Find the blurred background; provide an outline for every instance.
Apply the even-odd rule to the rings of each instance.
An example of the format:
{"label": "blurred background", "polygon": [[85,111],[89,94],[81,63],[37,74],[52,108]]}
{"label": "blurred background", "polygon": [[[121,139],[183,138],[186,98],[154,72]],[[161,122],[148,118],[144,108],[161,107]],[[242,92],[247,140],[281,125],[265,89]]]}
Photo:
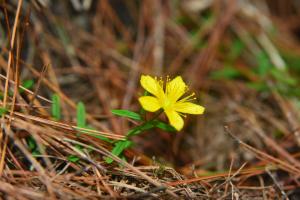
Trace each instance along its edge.
{"label": "blurred background", "polygon": [[[173,167],[184,175],[190,176],[204,172],[229,169],[230,165],[235,169],[245,163],[255,166],[259,165],[257,157],[244,149],[224,131],[224,126],[242,141],[266,153],[293,163],[299,156],[300,135],[299,128],[300,89],[299,85],[300,65],[300,1],[296,0],[159,0],[130,1],[112,0],[74,0],[64,1],[37,0],[22,2],[14,51],[17,58],[14,62],[18,64],[20,84],[34,82],[30,90],[35,90],[41,76],[44,76],[38,87],[38,94],[50,100],[52,93],[58,93],[62,100],[63,122],[75,123],[75,102],[83,101],[89,114],[88,123],[99,130],[109,131],[123,135],[132,127],[132,123],[111,115],[110,109],[127,109],[139,112],[140,106],[136,98],[144,94],[139,82],[141,73],[160,77],[181,75],[196,94],[198,103],[207,109],[203,116],[187,116],[184,130],[179,133],[167,133],[160,130],[150,131],[134,138],[136,145],[125,155],[130,159],[136,158],[138,163],[146,165],[160,163]],[[2,74],[7,73],[10,37],[15,17],[18,0],[2,1],[0,16],[0,65]],[[44,108],[30,111],[32,115],[48,116],[49,103],[41,101],[37,103]]]}

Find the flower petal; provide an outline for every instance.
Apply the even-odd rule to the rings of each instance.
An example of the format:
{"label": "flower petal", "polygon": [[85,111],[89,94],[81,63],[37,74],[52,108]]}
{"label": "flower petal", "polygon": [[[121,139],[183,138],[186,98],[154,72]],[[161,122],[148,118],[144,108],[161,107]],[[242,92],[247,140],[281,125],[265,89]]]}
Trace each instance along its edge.
{"label": "flower petal", "polygon": [[190,114],[203,114],[203,113],[205,109],[205,108],[199,105],[193,103],[187,102],[177,102],[176,104],[175,102],[174,109],[178,112]]}
{"label": "flower petal", "polygon": [[141,84],[144,89],[150,93],[156,96],[156,97],[160,97],[160,96],[164,95],[163,89],[162,87],[157,80],[148,75],[142,75],[140,81]]}
{"label": "flower petal", "polygon": [[184,122],[182,118],[176,111],[172,110],[166,110],[165,112],[168,118],[171,125],[178,131],[179,131],[183,128]]}
{"label": "flower petal", "polygon": [[175,103],[186,91],[187,87],[183,80],[181,76],[178,76],[166,84],[166,93],[167,97],[171,102]]}
{"label": "flower petal", "polygon": [[161,107],[159,103],[158,99],[152,96],[144,96],[139,98],[139,101],[143,108],[144,109],[147,111],[152,112],[154,112],[160,109]]}

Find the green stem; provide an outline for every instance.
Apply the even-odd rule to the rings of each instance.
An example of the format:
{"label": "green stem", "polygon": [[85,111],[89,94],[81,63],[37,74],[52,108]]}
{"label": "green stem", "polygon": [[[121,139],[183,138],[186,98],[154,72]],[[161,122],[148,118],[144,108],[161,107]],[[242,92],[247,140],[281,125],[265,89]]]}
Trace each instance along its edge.
{"label": "green stem", "polygon": [[[155,127],[152,122],[158,118],[159,116],[163,111],[161,108],[150,120],[146,121],[145,121],[140,125],[129,131],[126,136],[126,140],[124,141],[118,141],[115,145],[111,153],[119,157],[120,157],[124,150],[130,147],[132,143],[130,140],[130,137],[138,134],[144,132],[142,131],[148,130]],[[114,161],[109,157],[105,159],[107,163],[111,163]]]}
{"label": "green stem", "polygon": [[153,121],[159,117],[160,115],[161,114],[162,114],[164,110],[162,109],[161,109],[149,120],[144,122],[142,125],[147,123],[148,122]]}
{"label": "green stem", "polygon": [[132,136],[138,134],[138,133],[145,125],[149,124],[158,118],[163,111],[163,109],[160,109],[150,120],[146,121],[145,121],[140,125],[134,128],[132,132],[129,132],[126,136],[127,139]]}

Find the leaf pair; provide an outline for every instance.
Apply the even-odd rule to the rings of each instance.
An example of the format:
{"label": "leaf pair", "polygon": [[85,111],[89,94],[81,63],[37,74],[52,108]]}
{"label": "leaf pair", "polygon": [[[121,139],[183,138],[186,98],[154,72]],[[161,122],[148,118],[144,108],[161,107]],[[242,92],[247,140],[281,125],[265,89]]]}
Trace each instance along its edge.
{"label": "leaf pair", "polygon": [[[128,132],[129,135],[135,135],[143,131],[156,127],[168,132],[174,132],[176,131],[175,128],[170,125],[165,123],[158,120],[152,120],[152,122],[148,124],[146,125],[148,126],[139,126],[133,129]],[[139,121],[143,121],[143,119],[141,115],[135,112],[134,112],[127,110],[112,110],[111,113],[117,116],[126,117],[135,120]],[[140,130],[142,131],[137,131]]]}
{"label": "leaf pair", "polygon": [[[141,115],[137,113],[127,110],[112,110],[112,113],[117,116],[126,117],[134,120],[141,121],[145,122],[140,125],[128,131],[126,136],[128,140],[123,141],[119,141],[115,143],[114,148],[113,148],[111,153],[116,156],[120,157],[120,156],[123,152],[125,150],[133,145],[133,142],[128,139],[132,136],[137,135],[147,130],[149,130],[153,128],[159,128],[166,131],[172,132],[177,131],[173,127],[167,124],[156,119],[155,119],[148,121],[144,121]],[[114,161],[110,158],[108,156],[105,160],[108,164],[112,163]]]}

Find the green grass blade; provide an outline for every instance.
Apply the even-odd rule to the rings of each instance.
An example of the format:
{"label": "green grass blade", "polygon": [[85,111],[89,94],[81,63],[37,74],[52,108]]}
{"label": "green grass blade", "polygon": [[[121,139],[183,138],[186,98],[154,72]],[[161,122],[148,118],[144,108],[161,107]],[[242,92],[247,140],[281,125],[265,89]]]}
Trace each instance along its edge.
{"label": "green grass blade", "polygon": [[61,109],[60,98],[57,94],[53,94],[52,97],[52,107],[51,105],[52,116],[54,119],[59,120],[61,119]]}
{"label": "green grass blade", "polygon": [[77,105],[77,126],[81,128],[85,128],[86,126],[86,110],[84,104],[81,102],[80,101]]}

